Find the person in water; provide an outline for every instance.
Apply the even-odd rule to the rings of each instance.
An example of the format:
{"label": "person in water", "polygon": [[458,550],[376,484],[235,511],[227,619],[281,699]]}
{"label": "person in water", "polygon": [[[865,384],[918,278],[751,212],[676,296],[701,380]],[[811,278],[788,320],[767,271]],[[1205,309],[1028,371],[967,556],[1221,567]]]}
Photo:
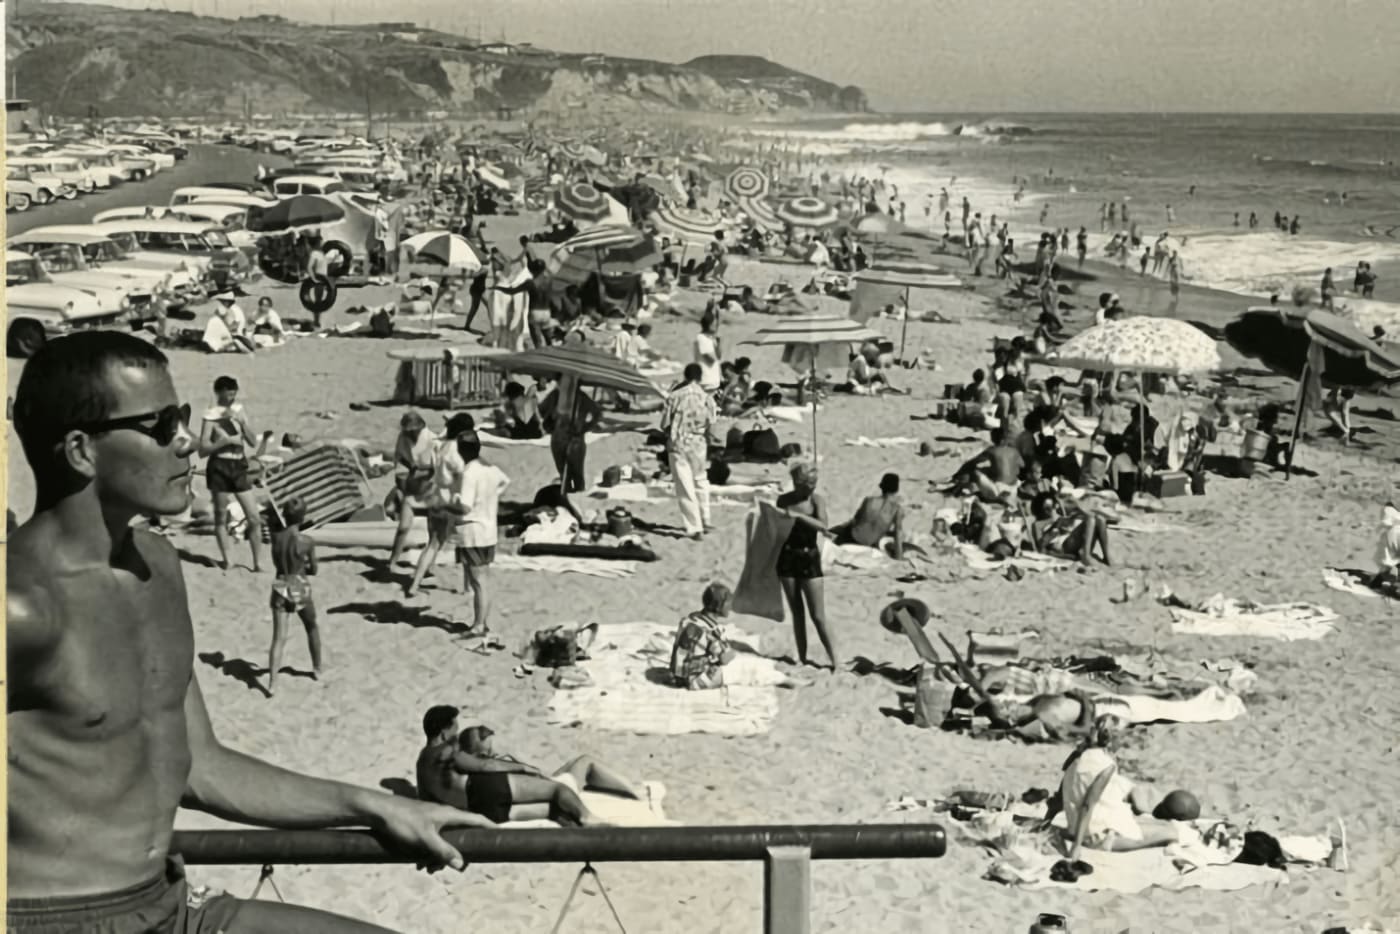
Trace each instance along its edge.
{"label": "person in water", "polygon": [[177,516],[190,506],[194,441],[165,356],[149,342],[118,331],[96,330],[52,339],[26,362],[16,393],[14,425],[35,478],[35,512],[9,539],[7,605],[9,802],[7,922],[12,931],[223,932],[234,934],[311,931],[374,934],[384,928],[292,905],[228,896],[196,897],[171,846],[176,815],[181,806],[245,825],[302,828],[365,827],[390,846],[430,865],[464,868],[464,858],[441,834],[445,827],[485,825],[478,815],[290,771],[228,747],[214,730],[194,666],[194,630],[179,554],[168,540],[132,525],[137,516]]}
{"label": "person in water", "polygon": [[899,495],[900,479],[897,474],[887,473],[881,478],[879,488],[881,493],[864,498],[852,519],[832,529],[837,544],[853,543],[878,548],[881,542],[888,537],[893,537],[891,554],[897,561],[903,557],[903,531],[904,507]]}

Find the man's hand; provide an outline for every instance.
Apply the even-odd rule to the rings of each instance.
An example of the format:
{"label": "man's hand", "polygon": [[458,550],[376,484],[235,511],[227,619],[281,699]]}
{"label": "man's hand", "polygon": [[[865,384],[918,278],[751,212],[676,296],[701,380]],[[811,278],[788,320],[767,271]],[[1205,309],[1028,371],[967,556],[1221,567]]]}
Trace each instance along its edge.
{"label": "man's hand", "polygon": [[451,827],[469,827],[495,828],[495,824],[487,818],[449,806],[386,795],[375,795],[368,804],[370,829],[390,848],[410,853],[420,858],[420,865],[432,873],[448,865],[461,872],[467,865],[460,853],[442,837],[442,830]]}

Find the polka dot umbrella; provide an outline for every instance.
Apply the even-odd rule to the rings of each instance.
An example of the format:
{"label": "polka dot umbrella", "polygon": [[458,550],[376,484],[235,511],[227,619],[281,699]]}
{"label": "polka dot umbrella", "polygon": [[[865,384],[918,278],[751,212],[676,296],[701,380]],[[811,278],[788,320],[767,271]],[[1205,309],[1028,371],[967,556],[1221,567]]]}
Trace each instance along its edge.
{"label": "polka dot umbrella", "polygon": [[591,184],[583,183],[574,183],[562,187],[556,194],[556,204],[560,210],[582,226],[597,224],[606,221],[610,215],[610,205],[606,196]]}
{"label": "polka dot umbrella", "polygon": [[737,200],[759,199],[765,196],[769,190],[769,181],[766,175],[759,170],[750,166],[741,166],[731,171],[726,180],[726,192]]}
{"label": "polka dot umbrella", "polygon": [[809,196],[800,196],[789,200],[780,205],[776,212],[777,216],[786,223],[798,228],[822,228],[831,226],[839,222],[839,215],[836,209],[820,198]]}

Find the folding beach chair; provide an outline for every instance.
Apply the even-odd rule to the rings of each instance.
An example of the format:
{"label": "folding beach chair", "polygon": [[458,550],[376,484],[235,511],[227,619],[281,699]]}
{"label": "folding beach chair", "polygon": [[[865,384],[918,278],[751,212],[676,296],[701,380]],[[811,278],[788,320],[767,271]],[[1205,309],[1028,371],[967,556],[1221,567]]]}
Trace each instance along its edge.
{"label": "folding beach chair", "polygon": [[[302,528],[309,529],[347,518],[368,508],[371,502],[369,482],[355,454],[343,445],[328,445],[298,452],[279,466],[266,471],[261,484],[267,495],[268,503],[264,511],[280,526],[282,522],[282,507],[292,496],[301,496],[306,506],[306,517]],[[273,525],[269,522],[264,524],[264,536]]]}

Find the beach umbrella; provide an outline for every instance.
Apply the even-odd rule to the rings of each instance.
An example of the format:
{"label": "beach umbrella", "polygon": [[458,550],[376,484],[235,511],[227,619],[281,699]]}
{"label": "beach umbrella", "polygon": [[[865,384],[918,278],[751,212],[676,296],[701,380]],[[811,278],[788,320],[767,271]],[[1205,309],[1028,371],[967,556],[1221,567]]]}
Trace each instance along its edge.
{"label": "beach umbrella", "polygon": [[476,251],[466,239],[458,234],[440,230],[420,233],[403,241],[403,245],[413,250],[415,262],[425,261],[443,267],[445,274],[473,275],[482,268],[482,261]]}
{"label": "beach umbrella", "polygon": [[660,231],[683,241],[696,241],[705,242],[713,239],[715,231],[728,227],[729,223],[722,218],[702,209],[691,209],[663,204],[651,213],[650,218]]}
{"label": "beach umbrella", "polygon": [[249,210],[246,227],[250,232],[261,233],[285,232],[324,225],[345,219],[345,212],[342,206],[331,200],[315,195],[299,195],[281,201],[267,208]]}
{"label": "beach umbrella", "polygon": [[1400,346],[1382,344],[1368,336],[1351,321],[1336,314],[1319,309],[1304,307],[1283,308],[1268,306],[1250,308],[1241,318],[1225,326],[1224,339],[1238,351],[1262,362],[1271,369],[1299,381],[1295,423],[1287,457],[1286,477],[1290,479],[1295,449],[1304,423],[1310,394],[1316,395],[1323,387],[1373,389],[1400,384]]}
{"label": "beach umbrella", "polygon": [[654,174],[646,174],[636,180],[635,184],[652,190],[660,198],[666,200],[673,200],[678,196],[674,185],[658,175]]}
{"label": "beach umbrella", "polygon": [[482,164],[476,170],[478,176],[485,183],[503,191],[508,191],[512,188],[510,182],[493,166]]}
{"label": "beach umbrella", "polygon": [[1323,351],[1320,379],[1325,386],[1372,390],[1400,382],[1400,348],[1375,342],[1348,319],[1322,309],[1263,307],[1250,307],[1244,315],[1224,327],[1224,339],[1237,351],[1260,362],[1276,373],[1301,381],[1308,366],[1309,350],[1315,340]]}
{"label": "beach umbrella", "polygon": [[778,218],[796,228],[822,228],[832,226],[840,220],[837,210],[820,198],[809,196],[800,196],[788,200],[779,206],[776,212]]}
{"label": "beach umbrella", "polygon": [[[900,347],[900,359],[904,356],[910,305],[910,291],[917,289],[938,289],[961,288],[962,284],[958,278],[935,267],[909,263],[906,268],[894,268],[893,264],[888,267],[873,267],[856,273],[853,278],[857,285],[885,286],[903,290],[904,315],[901,328]],[[869,304],[863,295],[859,302],[853,290],[851,302],[854,310],[856,306]]]}
{"label": "beach umbrella", "polygon": [[[769,190],[769,181],[767,176],[762,172],[750,166],[740,166],[732,171],[726,178],[726,191],[737,200],[754,199],[759,199],[765,196]],[[699,158],[698,153],[695,158]]]}
{"label": "beach umbrella", "polygon": [[739,206],[749,217],[755,226],[768,232],[781,232],[785,227],[784,223],[774,210],[767,202],[756,198],[738,199]]}
{"label": "beach umbrella", "polygon": [[598,167],[606,166],[607,160],[607,155],[597,148],[591,145],[584,145],[580,147],[580,158],[584,161]]}
{"label": "beach umbrella", "polygon": [[1181,374],[1210,372],[1221,368],[1222,363],[1216,342],[1189,322],[1167,318],[1141,316],[1107,322],[1085,330],[1045,356],[1046,365],[1083,370],[1134,370],[1146,373]]}
{"label": "beach umbrella", "polygon": [[607,197],[590,183],[572,183],[560,188],[556,193],[556,204],[561,211],[581,225],[587,225],[601,223],[609,217],[610,207]]}
{"label": "beach umbrella", "polygon": [[892,230],[893,218],[883,212],[875,211],[866,213],[853,222],[851,226],[854,232],[861,235],[868,235],[877,237],[889,234]]}
{"label": "beach umbrella", "polygon": [[652,239],[634,228],[620,225],[605,225],[592,228],[574,236],[554,249],[546,260],[546,273],[551,277],[570,284],[583,284],[593,274],[633,274],[642,272],[661,262],[662,258]]}
{"label": "beach umbrella", "polygon": [[[835,345],[849,345],[883,338],[882,334],[850,319],[828,316],[791,317],[761,328],[754,337],[743,343],[757,345],[781,345],[785,347],[784,361],[791,365],[799,359],[809,371],[814,387],[812,394],[813,440],[813,458],[815,459],[818,445],[817,402],[815,387],[818,358],[823,347]],[[794,352],[794,348],[805,348],[805,356],[800,357]]]}
{"label": "beach umbrella", "polygon": [[538,347],[517,353],[482,358],[483,364],[508,373],[550,377],[569,375],[576,377],[580,385],[600,387],[641,396],[664,395],[659,387],[633,366],[605,350],[583,343],[570,343],[562,345]]}

